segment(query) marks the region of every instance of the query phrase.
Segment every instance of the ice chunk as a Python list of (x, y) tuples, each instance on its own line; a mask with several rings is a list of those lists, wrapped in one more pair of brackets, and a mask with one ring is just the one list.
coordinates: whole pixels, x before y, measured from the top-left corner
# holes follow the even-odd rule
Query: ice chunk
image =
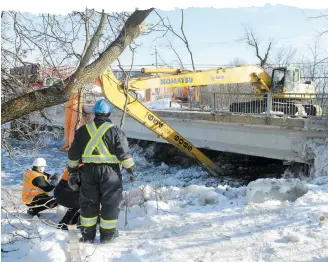
[(213, 191), (208, 191), (210, 192), (206, 192), (200, 195), (199, 200), (199, 204), (203, 206), (208, 205), (212, 205), (217, 203), (218, 201), (218, 193), (217, 193)]
[(247, 198), (247, 202), (251, 202), (260, 203), (269, 200), (290, 201), (294, 201), (308, 192), (308, 187), (306, 183), (301, 181), (298, 179), (259, 179), (249, 183), (247, 187), (247, 192), (246, 196)]

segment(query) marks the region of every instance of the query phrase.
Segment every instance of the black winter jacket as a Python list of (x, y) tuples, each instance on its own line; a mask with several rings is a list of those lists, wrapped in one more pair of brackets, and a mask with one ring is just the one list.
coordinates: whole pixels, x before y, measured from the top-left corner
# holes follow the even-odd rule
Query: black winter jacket
[[(46, 192), (50, 192), (56, 187), (52, 185), (42, 176), (40, 176), (35, 178), (34, 178), (32, 182), (33, 185), (40, 188)], [(49, 173), (43, 172), (43, 174), (47, 176), (47, 179), (49, 179), (50, 175)], [(32, 170), (39, 172), (37, 169), (32, 168)]]
[[(133, 156), (130, 154), (128, 142), (126, 137), (122, 129), (115, 125), (106, 132), (102, 138), (104, 142), (110, 153), (116, 156), (121, 162), (130, 158)], [(74, 139), (68, 152), (68, 159), (74, 161), (80, 160), (82, 163), (82, 155), (86, 146), (90, 139), (89, 134), (85, 125), (82, 125), (75, 133)], [(111, 122), (109, 118), (101, 116), (96, 116), (94, 119), (95, 124), (99, 129), (99, 126), (105, 122)], [(69, 167), (68, 168), (69, 173), (75, 172), (78, 169), (73, 169)], [(135, 165), (133, 165), (128, 171), (132, 171), (135, 169)]]

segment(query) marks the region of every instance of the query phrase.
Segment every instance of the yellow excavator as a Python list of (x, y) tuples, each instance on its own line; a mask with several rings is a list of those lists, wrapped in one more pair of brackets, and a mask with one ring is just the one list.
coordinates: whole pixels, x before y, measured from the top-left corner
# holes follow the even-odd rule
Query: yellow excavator
[[(252, 101), (237, 103), (230, 104), (230, 111), (236, 113), (261, 113), (266, 111), (267, 103), (266, 97), (268, 93), (272, 93), (272, 111), (280, 111), (286, 114), (295, 115), (302, 109), (308, 115), (321, 115), (322, 111), (321, 107), (314, 104), (313, 97), (315, 93), (315, 88), (310, 81), (301, 82), (301, 72), (300, 68), (294, 67), (279, 67), (273, 68), (271, 77), (262, 67), (254, 65), (246, 65), (244, 66), (239, 66), (199, 71), (191, 71), (179, 69), (163, 68), (143, 68), (141, 72), (150, 74), (154, 73), (171, 74), (158, 77), (133, 79), (129, 83), (129, 90), (145, 90), (151, 88), (161, 88), (188, 87), (192, 86), (197, 88), (210, 85), (233, 84), (237, 84), (250, 83), (254, 88), (254, 92), (256, 99)], [(196, 91), (195, 101), (199, 99)], [(264, 100), (260, 100), (261, 96)]]
[[(283, 98), (289, 94), (293, 94), (294, 102), (283, 103), (279, 102), (277, 107), (282, 108), (288, 108), (288, 113), (293, 107), (297, 112), (297, 105), (298, 101), (311, 99), (311, 94), (315, 93), (315, 88), (309, 83), (301, 84), (301, 78), (300, 69), (292, 67), (279, 67), (273, 69), (272, 78), (261, 67), (253, 65), (242, 66), (200, 71), (191, 71), (179, 69), (165, 68), (143, 68), (141, 72), (151, 74), (157, 74), (154, 76), (131, 79), (125, 82), (120, 82), (115, 76), (112, 71), (109, 70), (100, 75), (99, 80), (103, 95), (114, 105), (121, 110), (125, 110), (128, 115), (180, 150), (196, 160), (212, 174), (218, 174), (220, 170), (217, 165), (206, 156), (191, 143), (164, 121), (161, 119), (138, 100), (138, 96), (136, 92), (153, 88), (197, 87), (219, 84), (225, 84), (248, 83), (253, 84), (255, 93), (266, 101), (265, 97), (267, 93), (271, 93), (275, 98)], [(320, 108), (310, 103), (305, 107), (309, 113), (316, 115), (320, 113)], [(248, 108), (244, 108), (246, 111), (252, 108), (256, 111), (260, 110), (262, 113), (263, 108), (256, 108), (251, 100)], [(229, 109), (236, 107), (233, 103)]]

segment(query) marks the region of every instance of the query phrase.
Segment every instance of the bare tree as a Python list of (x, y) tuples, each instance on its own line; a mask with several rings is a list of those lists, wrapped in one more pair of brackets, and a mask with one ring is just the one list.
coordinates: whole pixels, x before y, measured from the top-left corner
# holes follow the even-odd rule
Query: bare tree
[[(9, 65), (13, 59), (19, 61), (26, 50), (40, 53), (42, 57), (43, 61), (55, 68), (64, 61), (75, 61), (77, 66), (73, 73), (68, 77), (64, 78), (61, 82), (54, 84), (47, 88), (30, 91), (2, 103), (2, 124), (30, 113), (45, 108), (63, 103), (67, 101), (72, 93), (82, 88), (85, 84), (92, 83), (98, 76), (102, 72), (107, 68), (142, 31), (141, 25), (147, 16), (152, 12), (153, 8), (145, 10), (137, 10), (127, 17), (125, 23), (121, 27), (119, 35), (113, 40), (108, 36), (102, 43), (101, 40), (105, 33), (105, 29), (109, 15), (105, 13), (88, 12), (83, 16), (75, 12), (64, 19), (64, 23), (57, 17), (53, 15), (43, 15), (31, 18), (26, 15), (13, 12), (9, 12), (7, 18), (9, 19), (14, 32), (14, 39), (9, 39), (7, 44), (14, 43), (14, 48), (2, 45), (3, 50), (2, 55), (11, 53), (11, 56), (6, 60)], [(84, 49), (78, 52), (76, 47), (80, 30), (84, 24), (86, 35), (84, 42)], [(70, 21), (71, 29), (67, 32), (65, 21)], [(57, 50), (63, 51), (55, 56), (53, 54)], [(25, 65), (25, 61), (20, 61), (20, 64)], [(3, 72), (9, 67), (2, 67)], [(95, 54), (95, 50), (101, 51)]]
[(310, 45), (308, 45), (308, 50), (310, 51), (311, 55), (308, 61), (310, 65), (309, 69), (309, 73), (311, 78), (311, 81), (314, 81), (315, 76), (317, 75), (318, 65), (318, 61), (321, 60), (320, 53), (320, 49), (319, 45), (320, 43), (320, 39), (318, 38), (316, 38), (312, 41), (314, 42)]
[(230, 63), (231, 66), (239, 66), (247, 64), (246, 60), (242, 59), (238, 57), (235, 57)]
[(300, 63), (300, 67), (303, 73), (302, 77), (303, 81), (310, 81), (315, 86), (317, 95), (317, 99), (316, 103), (318, 103), (322, 107), (325, 112), (328, 110), (327, 92), (328, 88), (328, 67), (326, 53), (322, 46), (320, 41), (320, 37), (315, 37), (312, 43), (308, 45), (308, 51), (309, 51), (307, 56), (303, 56), (299, 63)]
[(275, 55), (274, 63), (279, 66), (289, 66), (295, 57), (297, 50), (298, 49), (294, 48), (290, 45), (287, 47), (284, 46), (278, 49)]
[(245, 33), (244, 38), (241, 40), (245, 43), (253, 48), (254, 48), (256, 57), (260, 60), (260, 66), (263, 67), (267, 64), (269, 56), (270, 55), (273, 43), (273, 40), (269, 40), (266, 49), (265, 48), (264, 53), (262, 56), (260, 48), (261, 42), (257, 36), (255, 34), (251, 28), (249, 28), (245, 27), (244, 29)]
[[(177, 37), (183, 42), (187, 49), (190, 56), (190, 58), (192, 65), (193, 70), (196, 70), (192, 52), (190, 46), (189, 42), (186, 36), (184, 29), (184, 11), (185, 10), (181, 9), (181, 18), (180, 29), (181, 33), (178, 33), (172, 26), (169, 19), (166, 16), (165, 20), (163, 17), (161, 17), (159, 13), (155, 11), (157, 15), (160, 19), (161, 21), (161, 26), (165, 28), (167, 31), (168, 32), (172, 33), (173, 35)], [(169, 43), (171, 47), (171, 48), (177, 56), (181, 64), (182, 62), (182, 61), (175, 50), (173, 49), (172, 48), (172, 44), (170, 41)], [(162, 35), (165, 36), (166, 34)]]
[(182, 70), (183, 68), (184, 70), (184, 65), (182, 60), (181, 57), (172, 44), (172, 42), (170, 41), (168, 41), (170, 49), (173, 51), (179, 62), (179, 64)]
[[(181, 17), (180, 28), (180, 32), (179, 32), (173, 28), (170, 21), (167, 17), (163, 18), (159, 13), (155, 11), (157, 15), (160, 19), (161, 20), (161, 24), (160, 24), (166, 31), (166, 33), (161, 37), (163, 37), (169, 32), (174, 36), (181, 40), (184, 44), (189, 54), (193, 71), (197, 70), (196, 69), (193, 54), (187, 37), (184, 28), (184, 11), (185, 10), (181, 9)], [(184, 68), (183, 62), (180, 55), (178, 53), (174, 47), (171, 41), (170, 42), (168, 39), (169, 47), (174, 53), (178, 60), (179, 64), (181, 68)], [(193, 91), (192, 93), (189, 89), (189, 96), (190, 98), (194, 97), (199, 96), (199, 87), (194, 86)], [(182, 88), (176, 88), (174, 91), (173, 96), (177, 95), (176, 90), (178, 94), (182, 92)]]
[[(316, 16), (306, 16), (310, 19), (322, 19), (326, 20), (327, 23), (328, 19), (328, 14), (321, 13), (320, 15)], [(324, 29), (326, 30), (321, 31), (318, 36), (320, 37), (321, 36), (328, 33), (328, 29)]]

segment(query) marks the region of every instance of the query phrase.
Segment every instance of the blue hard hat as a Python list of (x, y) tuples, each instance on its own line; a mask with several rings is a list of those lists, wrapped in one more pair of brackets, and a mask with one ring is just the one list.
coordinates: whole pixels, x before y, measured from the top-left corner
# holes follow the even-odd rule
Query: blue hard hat
[(93, 108), (94, 113), (106, 114), (111, 113), (112, 113), (113, 109), (113, 105), (106, 99), (101, 99), (97, 101)]

